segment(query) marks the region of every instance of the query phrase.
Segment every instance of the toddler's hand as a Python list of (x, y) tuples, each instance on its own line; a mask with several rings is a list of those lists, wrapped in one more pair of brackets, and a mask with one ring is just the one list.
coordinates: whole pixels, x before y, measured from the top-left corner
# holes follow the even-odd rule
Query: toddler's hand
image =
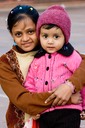
[(76, 92), (78, 93), (72, 94), (71, 99), (71, 103), (76, 104), (78, 104), (82, 103), (82, 98), (80, 92)]
[(85, 110), (83, 110), (80, 115), (81, 119), (81, 120), (85, 120)]

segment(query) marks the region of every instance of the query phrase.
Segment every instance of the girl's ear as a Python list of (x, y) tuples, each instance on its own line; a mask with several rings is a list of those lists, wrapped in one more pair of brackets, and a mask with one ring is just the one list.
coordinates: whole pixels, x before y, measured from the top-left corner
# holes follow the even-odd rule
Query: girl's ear
[(17, 45), (15, 41), (13, 44), (15, 47)]

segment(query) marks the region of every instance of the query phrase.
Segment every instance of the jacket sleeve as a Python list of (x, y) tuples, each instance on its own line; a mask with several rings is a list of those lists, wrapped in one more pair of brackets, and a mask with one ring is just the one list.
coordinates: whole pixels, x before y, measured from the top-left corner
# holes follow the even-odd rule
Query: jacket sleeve
[(11, 102), (17, 107), (25, 112), (30, 114), (31, 115), (35, 115), (42, 112), (43, 111), (48, 108), (51, 107), (52, 101), (46, 104), (44, 103), (45, 101), (50, 95), (49, 93), (31, 93), (24, 88), (19, 81), (15, 73), (14, 73), (9, 65), (9, 64), (6, 63), (0, 60), (0, 83), (3, 90), (8, 97)]
[(82, 88), (85, 84), (85, 55), (81, 54), (82, 60), (82, 61), (79, 67), (69, 79), (69, 82), (70, 80), (75, 87), (75, 90), (78, 91), (82, 89)]

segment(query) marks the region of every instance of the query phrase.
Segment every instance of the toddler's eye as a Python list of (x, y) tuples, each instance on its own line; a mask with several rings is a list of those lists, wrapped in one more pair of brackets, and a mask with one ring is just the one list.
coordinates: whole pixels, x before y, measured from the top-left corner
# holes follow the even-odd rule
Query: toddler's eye
[(47, 35), (43, 35), (44, 38), (47, 38), (49, 36)]
[(55, 35), (54, 38), (56, 39), (60, 36)]

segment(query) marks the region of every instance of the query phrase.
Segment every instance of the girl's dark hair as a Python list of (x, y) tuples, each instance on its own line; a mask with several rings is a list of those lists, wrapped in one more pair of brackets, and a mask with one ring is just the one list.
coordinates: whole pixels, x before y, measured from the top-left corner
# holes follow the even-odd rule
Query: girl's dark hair
[(29, 5), (19, 5), (17, 6), (11, 10), (9, 14), (8, 15), (7, 23), (7, 27), (10, 32), (12, 31), (12, 26), (13, 28), (14, 24), (27, 16), (28, 17), (30, 17), (35, 24), (36, 25), (39, 15), (38, 11), (36, 9)]

